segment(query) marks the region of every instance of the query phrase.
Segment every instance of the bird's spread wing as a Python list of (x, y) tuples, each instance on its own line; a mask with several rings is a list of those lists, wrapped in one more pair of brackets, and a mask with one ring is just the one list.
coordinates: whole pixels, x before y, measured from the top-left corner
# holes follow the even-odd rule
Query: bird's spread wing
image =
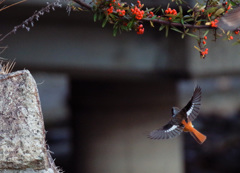
[(181, 111), (180, 110), (180, 109), (176, 107), (172, 107), (171, 112), (172, 112), (172, 116), (174, 116)]
[(236, 30), (239, 26), (240, 28), (240, 7), (236, 7), (236, 8), (230, 11), (220, 18), (219, 22), (217, 23), (218, 27), (219, 27), (226, 31), (229, 30), (234, 31), (232, 30)]
[(175, 137), (179, 135), (183, 131), (183, 127), (179, 125), (174, 125), (170, 123), (172, 122), (170, 122), (164, 126), (163, 127), (163, 128), (155, 130), (150, 133), (148, 137), (152, 139), (167, 139)]
[(187, 118), (191, 121), (193, 121), (198, 115), (200, 111), (201, 101), (201, 89), (198, 85), (195, 89), (192, 97), (188, 103), (183, 109), (186, 113), (187, 114)]

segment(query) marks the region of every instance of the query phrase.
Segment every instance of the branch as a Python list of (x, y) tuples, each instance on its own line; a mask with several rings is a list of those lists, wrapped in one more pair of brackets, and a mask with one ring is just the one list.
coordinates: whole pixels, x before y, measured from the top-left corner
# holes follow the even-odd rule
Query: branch
[(172, 23), (174, 22), (158, 19), (152, 19), (154, 20), (150, 19), (143, 19), (140, 21), (151, 21), (155, 23), (166, 25), (177, 27), (187, 28), (191, 28), (204, 29), (217, 29), (215, 28), (214, 28), (209, 25), (198, 25), (184, 24), (184, 25), (180, 23)]
[[(160, 24), (173, 26), (177, 27), (188, 28), (206, 29), (217, 29), (215, 28), (214, 28), (209, 25), (196, 25), (186, 24), (182, 25), (181, 23), (172, 23), (174, 22), (158, 19), (142, 19), (138, 21), (148, 21), (148, 22), (150, 21), (154, 23)], [(73, 0), (73, 1), (81, 6), (86, 8), (87, 10), (92, 11), (92, 7), (88, 4), (80, 0)]]
[[(28, 0), (24, 0), (17, 2), (13, 4), (7, 6), (0, 9), (0, 12), (8, 8), (21, 3), (26, 1)], [(1, 4), (3, 1), (0, 2), (0, 3)]]
[(83, 2), (80, 0), (73, 0), (73, 1), (83, 7), (84, 7), (89, 10), (92, 11), (92, 7), (88, 4), (84, 2)]

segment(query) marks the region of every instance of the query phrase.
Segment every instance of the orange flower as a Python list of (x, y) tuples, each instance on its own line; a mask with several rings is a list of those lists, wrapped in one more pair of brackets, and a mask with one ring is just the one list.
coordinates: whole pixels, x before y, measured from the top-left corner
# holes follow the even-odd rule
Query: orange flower
[(201, 43), (206, 44), (206, 41), (205, 40)]
[(207, 40), (207, 36), (204, 36), (204, 39)]

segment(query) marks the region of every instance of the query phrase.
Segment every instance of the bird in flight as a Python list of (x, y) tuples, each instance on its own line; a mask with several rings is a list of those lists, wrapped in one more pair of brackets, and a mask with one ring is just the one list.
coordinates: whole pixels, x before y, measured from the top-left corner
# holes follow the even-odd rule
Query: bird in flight
[(231, 30), (229, 31), (239, 30), (240, 24), (240, 7), (237, 7), (235, 8), (224, 15), (222, 16), (217, 24), (219, 28), (221, 28), (226, 31), (227, 31)]
[(207, 137), (195, 129), (192, 124), (192, 121), (195, 120), (198, 115), (200, 110), (201, 100), (201, 88), (198, 86), (196, 86), (192, 97), (186, 106), (180, 110), (179, 108), (175, 107), (172, 108), (172, 116), (169, 122), (161, 128), (153, 131), (148, 135), (149, 138), (154, 139), (169, 139), (175, 137), (179, 135), (184, 131), (185, 132), (189, 132), (198, 143), (201, 144), (205, 141)]

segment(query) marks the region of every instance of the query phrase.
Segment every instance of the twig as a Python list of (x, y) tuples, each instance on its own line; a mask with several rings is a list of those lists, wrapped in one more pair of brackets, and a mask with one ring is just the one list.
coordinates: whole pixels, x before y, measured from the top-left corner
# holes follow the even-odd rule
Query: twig
[(92, 10), (92, 7), (86, 3), (80, 0), (73, 0), (73, 1), (83, 7), (84, 7), (89, 10)]
[[(0, 9), (0, 12), (8, 8), (21, 3), (26, 1), (28, 0), (24, 0), (17, 2), (13, 4), (7, 6)], [(1, 4), (3, 2), (2, 0)]]
[[(48, 3), (48, 5), (40, 10), (39, 11), (35, 11), (33, 15), (32, 16), (28, 18), (20, 24), (14, 27), (11, 31), (6, 34), (1, 38), (0, 37), (0, 42), (1, 42), (10, 35), (14, 33), (16, 33), (16, 32), (19, 28), (23, 28), (27, 30), (28, 31), (31, 29), (29, 28), (34, 26), (34, 21), (38, 21), (40, 17), (41, 16), (45, 14), (45, 13), (49, 13), (51, 9), (52, 10), (55, 10), (55, 7), (60, 7), (61, 9), (62, 5), (59, 0), (56, 0), (56, 1), (52, 3)], [(30, 25), (32, 26), (29, 26)]]

